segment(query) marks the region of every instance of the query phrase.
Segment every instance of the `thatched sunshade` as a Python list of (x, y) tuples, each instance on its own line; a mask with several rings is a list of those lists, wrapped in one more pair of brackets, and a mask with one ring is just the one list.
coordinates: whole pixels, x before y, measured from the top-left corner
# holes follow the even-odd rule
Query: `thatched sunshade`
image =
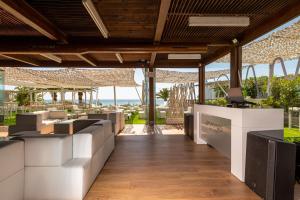
[[(272, 63), (275, 58), (280, 57), (284, 60), (290, 60), (299, 58), (300, 54), (300, 20), (298, 22), (282, 30), (273, 33), (268, 37), (258, 41), (253, 42), (243, 47), (242, 60), (243, 63), (252, 64), (268, 64)], [(222, 58), (216, 61), (217, 62), (226, 63), (230, 62), (230, 57), (231, 56), (227, 55)]]
[[(161, 70), (157, 69), (156, 72), (156, 82), (159, 83), (194, 83), (198, 82), (198, 72), (183, 72), (167, 70)], [(228, 70), (220, 70), (216, 71), (206, 71), (205, 76), (206, 80), (219, 78), (218, 77), (221, 75), (224, 74), (229, 74), (230, 71)]]
[(78, 88), (76, 89), (84, 88), (101, 87), (108, 86), (131, 87), (138, 86), (134, 79), (134, 69), (69, 69), (47, 70), (36, 70), (25, 68), (2, 68), (5, 72), (5, 85), (22, 86), (38, 88)]

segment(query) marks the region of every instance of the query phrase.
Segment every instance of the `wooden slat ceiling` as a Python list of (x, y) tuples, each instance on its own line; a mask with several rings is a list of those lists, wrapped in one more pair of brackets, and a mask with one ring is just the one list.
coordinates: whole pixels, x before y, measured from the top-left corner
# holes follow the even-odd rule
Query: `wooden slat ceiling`
[(40, 36), (40, 34), (29, 26), (23, 23), (7, 12), (0, 8), (0, 36)]
[[(81, 43), (84, 50), (84, 45), (89, 43), (112, 44), (128, 43), (129, 45), (142, 44), (146, 45), (155, 43), (160, 45), (173, 44), (176, 46), (203, 45), (208, 45), (208, 49), (206, 53), (202, 53), (202, 57), (203, 62), (212, 60), (218, 55), (221, 55), (230, 48), (232, 39), (236, 38), (243, 38), (245, 33), (254, 30), (279, 13), (284, 16), (284, 12), (288, 7), (294, 13), (288, 17), (282, 18), (280, 22), (285, 22), (296, 16), (296, 13), (300, 14), (300, 5), (299, 0), (171, 0), (166, 3), (166, 0), (92, 0), (109, 33), (109, 39), (104, 39), (98, 29), (91, 17), (83, 5), (82, 0), (17, 0), (25, 2), (52, 23), (56, 30), (66, 35), (67, 40), (65, 45), (71, 45)], [(62, 58), (63, 63), (70, 62), (77, 63), (76, 66), (86, 62), (82, 60), (82, 56), (77, 53), (73, 55), (63, 55), (55, 52), (53, 44), (60, 44), (61, 41), (52, 41), (36, 30), (15, 17), (8, 12), (0, 8), (0, 31), (1, 41), (11, 41), (13, 46), (18, 41), (27, 41), (32, 47), (41, 46), (36, 41), (46, 43), (45, 47), (52, 52), (47, 52)], [(191, 16), (225, 16), (246, 16), (250, 17), (250, 26), (246, 27), (188, 27), (188, 18)], [(136, 53), (122, 53), (120, 54), (124, 62), (138, 62), (142, 60), (152, 61), (154, 67), (156, 62), (168, 62), (166, 53), (150, 52), (149, 51)], [(86, 57), (90, 58), (94, 62), (111, 61), (119, 64), (116, 53), (121, 53), (116, 51), (115, 53), (89, 53)], [(161, 3), (165, 3), (163, 7), (169, 8), (167, 17), (163, 19), (164, 25), (161, 37), (159, 41), (155, 41), (156, 36), (157, 26)], [(47, 58), (37, 55), (27, 55), (29, 58), (39, 61), (47, 61)], [(201, 61), (197, 60), (192, 67), (197, 67)], [(54, 65), (57, 63), (48, 59), (50, 65)], [(19, 61), (6, 60), (5, 64)], [(3, 65), (2, 61), (7, 57), (1, 57), (0, 66)], [(13, 54), (19, 53), (17, 52), (10, 52)], [(296, 5), (294, 9), (290, 7)], [(22, 52), (27, 52), (23, 48)], [(88, 45), (86, 48), (88, 52)]]

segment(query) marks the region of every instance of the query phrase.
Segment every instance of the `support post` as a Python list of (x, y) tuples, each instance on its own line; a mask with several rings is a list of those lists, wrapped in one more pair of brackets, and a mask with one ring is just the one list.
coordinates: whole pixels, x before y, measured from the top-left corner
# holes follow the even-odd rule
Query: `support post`
[(33, 94), (34, 93), (30, 92), (30, 106), (32, 104), (33, 100)]
[(61, 103), (64, 104), (65, 100), (65, 92), (62, 88), (61, 93)]
[(268, 78), (267, 91), (267, 95), (270, 96), (271, 94), (271, 86), (272, 80), (274, 73), (274, 64), (269, 64), (269, 74)]
[(292, 126), (292, 111), (289, 107), (288, 112), (288, 126), (291, 130)]
[(55, 105), (57, 101), (57, 93), (55, 92), (53, 92), (53, 101)]
[(113, 86), (114, 94), (114, 105), (116, 109), (117, 106), (116, 93), (116, 86)]
[(83, 98), (83, 93), (84, 92), (80, 91), (78, 93), (78, 101), (80, 106), (84, 105), (83, 104), (83, 100), (82, 96)]
[(91, 88), (90, 95), (89, 104), (90, 109), (91, 108), (93, 103), (93, 88)]
[(99, 99), (98, 94), (99, 96), (99, 87), (97, 87), (96, 94), (96, 106), (100, 105), (98, 103)]
[(85, 104), (85, 106), (83, 107), (87, 108), (87, 94), (86, 90), (84, 90)]
[(154, 79), (155, 69), (151, 67), (150, 69), (149, 67), (149, 71), (148, 75), (149, 81), (148, 80), (149, 86), (149, 102), (148, 125), (150, 126), (154, 126), (155, 124), (155, 92)]
[(75, 93), (73, 89), (72, 94), (72, 103), (74, 106), (75, 102)]
[(242, 47), (238, 45), (236, 45), (231, 49), (230, 58), (230, 88), (233, 88), (240, 87), (239, 74), (239, 69), (243, 68), (242, 67)]
[(205, 65), (199, 64), (198, 73), (198, 90), (199, 102), (197, 103), (201, 104), (205, 104)]

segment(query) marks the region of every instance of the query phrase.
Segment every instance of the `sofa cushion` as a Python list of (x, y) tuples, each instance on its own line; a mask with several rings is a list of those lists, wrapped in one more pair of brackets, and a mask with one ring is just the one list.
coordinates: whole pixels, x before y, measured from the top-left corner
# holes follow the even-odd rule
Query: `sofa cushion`
[[(24, 142), (22, 141), (3, 141), (1, 146), (0, 149), (0, 163), (1, 167), (0, 174), (0, 182), (9, 177), (24, 169)], [(8, 145), (3, 145), (3, 143), (5, 143)]]
[(36, 112), (32, 112), (34, 113), (32, 114), (41, 115), (43, 121), (44, 120), (45, 120), (49, 118), (49, 111), (34, 111)]
[(90, 186), (90, 179), (91, 175), (90, 168), (90, 159), (80, 158), (82, 159), (73, 159), (66, 162), (63, 166), (57, 167), (51, 167), (47, 166), (41, 167), (26, 167), (25, 174), (25, 200), (43, 200), (50, 199), (79, 200), (83, 199), (87, 192)]
[(25, 166), (59, 166), (63, 164), (72, 158), (72, 137), (65, 135), (56, 135), (46, 136), (40, 135), (42, 136), (28, 137), (23, 137), (25, 144)]
[(94, 126), (98, 126), (98, 125), (103, 127), (104, 129), (104, 135), (105, 141), (112, 135), (114, 135), (112, 129), (112, 122), (109, 120), (102, 120), (100, 121), (95, 123)]
[(74, 158), (91, 158), (97, 150), (103, 146), (104, 142), (104, 131), (103, 127), (98, 126), (94, 126), (92, 125), (80, 131), (76, 134), (73, 135), (73, 154)]
[(24, 199), (24, 169), (21, 169), (21, 170), (17, 172), (13, 175), (0, 182), (0, 199), (7, 200), (20, 200)]
[(49, 114), (48, 118), (51, 119), (66, 119), (67, 117), (67, 113), (63, 110), (53, 110), (49, 112)]

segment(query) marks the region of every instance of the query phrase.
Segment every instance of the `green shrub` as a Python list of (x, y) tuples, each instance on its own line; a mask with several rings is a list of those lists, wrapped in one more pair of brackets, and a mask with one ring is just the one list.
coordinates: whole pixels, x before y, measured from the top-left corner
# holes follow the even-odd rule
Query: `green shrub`
[(216, 98), (218, 99), (211, 100), (207, 100), (206, 104), (210, 105), (225, 106), (226, 106), (228, 102), (227, 101), (225, 98)]

